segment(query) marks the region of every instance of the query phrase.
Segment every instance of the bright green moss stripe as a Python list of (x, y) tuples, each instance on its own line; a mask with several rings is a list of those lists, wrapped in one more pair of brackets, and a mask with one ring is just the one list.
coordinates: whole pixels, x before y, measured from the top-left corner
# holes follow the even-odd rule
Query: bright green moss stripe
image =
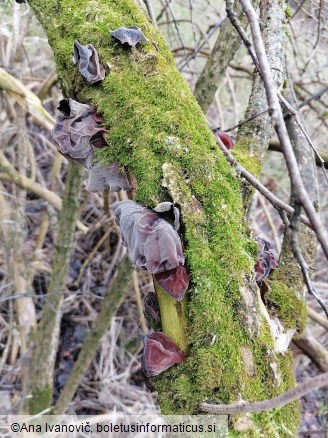
[[(190, 355), (185, 363), (168, 371), (155, 380), (162, 409), (166, 413), (191, 413), (197, 411), (197, 404), (206, 397), (223, 402), (235, 401), (239, 395), (248, 400), (263, 400), (293, 386), (292, 360), (289, 354), (281, 355), (273, 353), (271, 336), (264, 320), (259, 316), (260, 333), (252, 340), (239, 315), (241, 301), (240, 288), (245, 287), (252, 274), (258, 248), (250, 238), (245, 227), (244, 212), (239, 182), (223, 156), (217, 152), (214, 137), (208, 128), (204, 117), (185, 81), (175, 67), (173, 58), (162, 37), (149, 23), (131, 0), (116, 1), (110, 0), (89, 1), (83, 0), (31, 0), (31, 4), (45, 28), (54, 51), (60, 78), (65, 93), (81, 101), (91, 103), (103, 114), (108, 131), (108, 147), (98, 151), (97, 160), (106, 162), (117, 161), (124, 165), (135, 175), (138, 182), (136, 200), (144, 205), (151, 206), (160, 201), (169, 199), (170, 193), (162, 184), (163, 174), (162, 167), (165, 162), (175, 169), (180, 180), (177, 184), (182, 202), (182, 216), (187, 262), (190, 269), (192, 284), (188, 307), (189, 317), (188, 339), (190, 347)], [(284, 436), (294, 435), (298, 420), (297, 406), (291, 404), (284, 409), (252, 416), (246, 436), (271, 436), (271, 427)], [(72, 62), (72, 47), (75, 39), (84, 44), (91, 43), (97, 48), (102, 65), (107, 69), (107, 76), (101, 84), (89, 86), (82, 79)], [(150, 42), (131, 48), (123, 46), (109, 35), (109, 30), (128, 25), (138, 25)], [(244, 153), (242, 164), (259, 174), (259, 162), (248, 162)], [(187, 210), (194, 201), (203, 207), (200, 214)], [(241, 350), (242, 346), (250, 354), (251, 364), (246, 365)], [(281, 380), (277, 386), (277, 374)], [(276, 363), (276, 372), (271, 366)]]

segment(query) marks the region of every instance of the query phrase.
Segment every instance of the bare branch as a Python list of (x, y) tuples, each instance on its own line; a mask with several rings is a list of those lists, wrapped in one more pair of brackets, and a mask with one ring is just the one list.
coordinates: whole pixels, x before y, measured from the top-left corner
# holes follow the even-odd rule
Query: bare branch
[(299, 399), (306, 394), (310, 392), (328, 385), (328, 372), (327, 372), (299, 384), (293, 389), (271, 399), (258, 402), (250, 403), (244, 401), (230, 404), (228, 405), (221, 405), (202, 403), (199, 405), (199, 409), (204, 412), (219, 414), (234, 414), (244, 412), (260, 412), (269, 410), (283, 406), (291, 402)]
[(274, 85), (270, 66), (266, 54), (262, 38), (257, 15), (250, 1), (248, 0), (240, 0), (250, 22), (254, 45), (262, 75), (264, 83), (273, 124), (283, 148), (285, 158), (291, 181), (295, 195), (304, 208), (307, 214), (325, 254), (328, 259), (328, 238), (327, 233), (305, 189), (290, 140), (285, 125), (276, 90)]
[[(223, 143), (217, 138), (218, 147), (222, 150), (226, 157), (228, 161), (232, 166), (236, 168), (237, 172), (242, 176), (255, 188), (266, 198), (267, 198), (272, 205), (278, 210), (283, 210), (287, 213), (291, 215), (294, 213), (294, 209), (292, 207), (281, 200), (274, 195), (259, 181), (249, 172), (239, 164)], [(301, 216), (301, 220), (306, 226), (312, 227), (307, 217)]]

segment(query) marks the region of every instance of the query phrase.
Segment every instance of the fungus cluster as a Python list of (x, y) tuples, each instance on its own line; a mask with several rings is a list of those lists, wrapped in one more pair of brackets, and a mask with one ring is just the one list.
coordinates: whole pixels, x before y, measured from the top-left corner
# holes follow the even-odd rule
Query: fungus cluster
[[(156, 282), (172, 297), (177, 301), (182, 300), (189, 284), (189, 273), (184, 265), (185, 260), (183, 255), (181, 241), (177, 232), (179, 228), (179, 210), (170, 202), (161, 203), (153, 210), (142, 206), (130, 200), (115, 203), (112, 207), (116, 222), (120, 226), (123, 244), (127, 246), (132, 263), (137, 267), (146, 270), (153, 275)], [(88, 171), (89, 176), (87, 187), (89, 191), (96, 192), (108, 188), (112, 191), (131, 190), (127, 175), (118, 163), (112, 163), (104, 167), (93, 163), (96, 149), (107, 146), (105, 138), (106, 131), (103, 125), (104, 120), (92, 106), (78, 102), (72, 99), (64, 100), (60, 102), (58, 109), (62, 114), (57, 117), (55, 126), (52, 132), (52, 137), (58, 145), (59, 152), (67, 158), (80, 164)], [(155, 376), (173, 365), (181, 363), (185, 358), (184, 352), (167, 336), (160, 332), (154, 332), (144, 337), (144, 350), (142, 362), (145, 374), (149, 377)], [(105, 69), (100, 65), (97, 51), (93, 45), (89, 44), (84, 46), (75, 40), (73, 62), (88, 84), (97, 84), (105, 78)], [(147, 42), (146, 38), (138, 27), (121, 27), (109, 33), (123, 44), (134, 47), (141, 42)], [(157, 325), (160, 321), (159, 305), (155, 294), (151, 293), (145, 299), (145, 310)], [(174, 217), (174, 227), (162, 217), (172, 212)]]
[[(168, 222), (160, 217), (159, 213), (130, 200), (114, 203), (112, 209), (117, 223), (120, 227), (123, 245), (127, 247), (133, 264), (137, 267), (146, 270), (153, 275), (155, 280), (162, 288), (166, 292), (177, 301), (182, 300), (189, 284), (189, 274), (184, 264), (185, 260), (183, 255), (181, 241), (177, 232)], [(178, 346), (167, 336), (160, 332), (154, 332), (144, 338), (143, 367), (145, 374), (149, 377), (155, 376), (170, 367), (183, 361), (185, 356)], [(151, 293), (144, 300), (146, 314), (158, 324), (160, 320), (159, 308), (155, 293)], [(172, 207), (166, 205), (156, 209), (160, 211), (167, 211), (167, 207)], [(175, 223), (178, 218), (175, 214)]]
[(127, 246), (133, 264), (137, 267), (146, 270), (153, 275), (157, 283), (173, 298), (178, 301), (182, 300), (189, 284), (189, 277), (188, 272), (184, 264), (185, 260), (183, 255), (181, 241), (177, 232), (168, 222), (160, 217), (158, 213), (133, 201), (128, 200), (115, 203), (112, 207), (116, 221), (121, 230), (122, 240), (123, 244)]
[(80, 103), (72, 99), (64, 100), (60, 102), (58, 109), (63, 113), (56, 118), (56, 124), (52, 132), (52, 137), (57, 143), (59, 152), (67, 158), (80, 164), (88, 171), (89, 177), (88, 183), (86, 188), (90, 191), (97, 192), (108, 188), (112, 191), (117, 191), (121, 189), (130, 190), (130, 185), (125, 172), (118, 163), (112, 163), (104, 167), (97, 165), (93, 165), (95, 149), (105, 147), (107, 144), (104, 137), (106, 132), (102, 124), (104, 120), (95, 110), (92, 106)]
[(269, 275), (272, 270), (278, 267), (278, 257), (275, 251), (269, 247), (271, 246), (269, 242), (262, 238), (258, 237), (254, 240), (256, 240), (259, 245), (260, 249), (259, 256), (254, 268), (256, 273), (256, 282), (259, 284), (265, 280)]

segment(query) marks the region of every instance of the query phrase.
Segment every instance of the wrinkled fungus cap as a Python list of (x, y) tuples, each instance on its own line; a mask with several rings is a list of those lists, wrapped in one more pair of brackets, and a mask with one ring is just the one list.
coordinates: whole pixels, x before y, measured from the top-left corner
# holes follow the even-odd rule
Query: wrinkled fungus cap
[(142, 359), (142, 364), (145, 374), (149, 377), (155, 376), (166, 370), (174, 365), (182, 363), (185, 359), (185, 353), (173, 342), (171, 338), (160, 332), (155, 332), (144, 337), (144, 349)]
[(93, 84), (103, 80), (105, 76), (105, 69), (100, 65), (99, 60), (98, 54), (95, 48), (92, 44), (82, 45), (76, 40), (74, 43), (74, 55), (73, 60), (74, 64), (78, 64), (79, 71), (89, 84)]
[(180, 265), (184, 265), (184, 258), (180, 239), (175, 229), (154, 211), (130, 200), (116, 202), (112, 207), (116, 221), (121, 230), (123, 244), (128, 248), (132, 262), (136, 267), (146, 269), (149, 273), (156, 274), (163, 271), (173, 269)]
[(181, 301), (183, 298), (188, 288), (189, 284), (189, 275), (187, 269), (183, 266), (179, 266), (169, 271), (164, 271), (154, 275), (156, 281), (161, 287), (161, 288), (177, 301)]

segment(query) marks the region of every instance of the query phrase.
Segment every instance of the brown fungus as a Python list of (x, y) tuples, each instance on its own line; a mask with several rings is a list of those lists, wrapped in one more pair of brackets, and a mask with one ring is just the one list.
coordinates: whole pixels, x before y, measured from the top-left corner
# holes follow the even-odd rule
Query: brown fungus
[(55, 126), (52, 132), (52, 137), (58, 145), (59, 152), (67, 158), (80, 164), (88, 170), (89, 174), (89, 178), (87, 186), (87, 190), (97, 192), (108, 188), (112, 191), (125, 190), (130, 190), (130, 186), (124, 169), (117, 163), (112, 163), (104, 167), (92, 164), (94, 157), (95, 148), (101, 148), (107, 145), (104, 136), (106, 132), (104, 127), (100, 126), (104, 121), (101, 115), (96, 112), (94, 108), (88, 105), (77, 102), (72, 99), (60, 101), (58, 109), (64, 114), (57, 117)]
[(96, 50), (92, 44), (88, 44), (84, 46), (79, 43), (78, 41), (74, 41), (74, 55), (73, 60), (74, 64), (78, 64), (79, 70), (81, 74), (86, 80), (88, 83), (93, 84), (103, 80), (105, 76), (105, 69), (100, 65), (99, 60), (98, 54)]
[(266, 240), (262, 238), (258, 237), (254, 240), (256, 240), (260, 247), (260, 251), (259, 256), (254, 268), (256, 273), (256, 282), (259, 283), (263, 282), (269, 275), (272, 269), (278, 268), (278, 257), (275, 251), (270, 248), (270, 243)]
[(147, 377), (151, 377), (156, 376), (174, 365), (182, 363), (185, 359), (185, 353), (175, 344), (171, 338), (160, 332), (155, 332), (144, 337), (144, 349), (142, 359), (142, 367)]
[(154, 275), (155, 280), (161, 287), (165, 291), (177, 301), (181, 301), (182, 300), (189, 285), (189, 275), (187, 269), (183, 266), (179, 266), (171, 270), (161, 272)]
[(112, 191), (118, 191), (122, 189), (128, 191), (130, 190), (130, 186), (125, 170), (121, 168), (120, 163), (113, 163), (106, 166), (107, 167), (93, 166), (89, 171), (89, 179), (86, 188), (89, 191), (94, 192), (98, 192), (108, 188)]
[(95, 109), (89, 105), (83, 104), (72, 99), (61, 101), (58, 109), (62, 111), (64, 115), (59, 115), (56, 119), (56, 124), (51, 134), (58, 145), (58, 149), (65, 157), (79, 163), (89, 170), (93, 157), (93, 143), (107, 145), (104, 138), (105, 128), (100, 126), (102, 119), (100, 115), (96, 113)]
[(142, 32), (140, 28), (136, 26), (126, 26), (128, 27), (123, 27), (113, 30), (115, 31), (110, 31), (110, 33), (113, 37), (117, 39), (123, 44), (127, 43), (129, 46), (134, 47), (139, 43), (142, 42), (148, 42), (147, 38), (145, 36)]
[(173, 269), (180, 265), (184, 265), (184, 258), (180, 239), (177, 233), (171, 225), (163, 219), (159, 217), (157, 213), (150, 209), (142, 206), (133, 201), (128, 200), (115, 203), (112, 207), (116, 220), (121, 229), (122, 240), (124, 245), (128, 247), (129, 252), (132, 262), (136, 267), (146, 269), (149, 273), (156, 274), (164, 271)]
[(213, 132), (216, 138), (222, 141), (222, 142), (226, 147), (229, 150), (233, 148), (234, 148), (236, 141), (235, 137), (231, 136), (223, 131), (221, 131), (218, 129), (214, 129), (214, 131)]

